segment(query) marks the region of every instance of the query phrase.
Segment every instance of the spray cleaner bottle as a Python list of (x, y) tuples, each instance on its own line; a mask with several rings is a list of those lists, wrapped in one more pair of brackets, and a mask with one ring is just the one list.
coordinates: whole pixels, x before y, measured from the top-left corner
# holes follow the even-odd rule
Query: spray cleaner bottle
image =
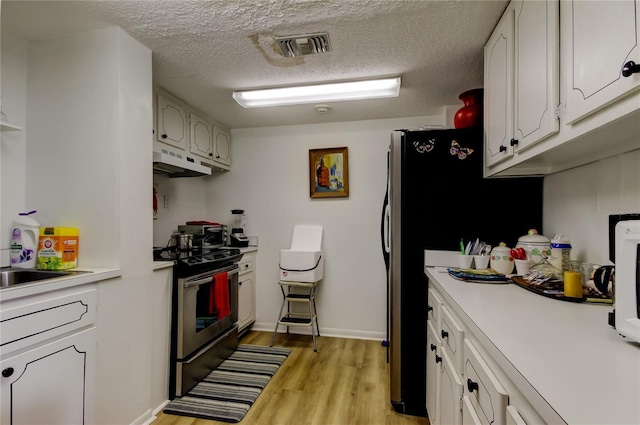
[(11, 235), (11, 246), (10, 255), (11, 267), (18, 268), (36, 268), (36, 258), (39, 235), (40, 224), (29, 215), (36, 214), (35, 210), (25, 213), (21, 213), (14, 220)]

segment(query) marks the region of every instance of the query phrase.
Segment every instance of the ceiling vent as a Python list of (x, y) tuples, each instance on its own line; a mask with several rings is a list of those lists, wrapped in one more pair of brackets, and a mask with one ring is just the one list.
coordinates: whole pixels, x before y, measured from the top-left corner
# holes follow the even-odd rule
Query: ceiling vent
[(329, 40), (328, 33), (320, 33), (316, 34), (312, 34), (295, 36), (279, 37), (275, 39), (284, 57), (294, 57), (313, 54), (330, 52), (331, 48)]

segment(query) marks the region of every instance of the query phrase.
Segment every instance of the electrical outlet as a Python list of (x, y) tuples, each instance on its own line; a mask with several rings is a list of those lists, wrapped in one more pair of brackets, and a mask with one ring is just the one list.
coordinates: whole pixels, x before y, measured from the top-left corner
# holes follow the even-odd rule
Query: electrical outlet
[(165, 195), (163, 199), (164, 203), (164, 208), (167, 208), (168, 210), (169, 206), (170, 200), (169, 196)]

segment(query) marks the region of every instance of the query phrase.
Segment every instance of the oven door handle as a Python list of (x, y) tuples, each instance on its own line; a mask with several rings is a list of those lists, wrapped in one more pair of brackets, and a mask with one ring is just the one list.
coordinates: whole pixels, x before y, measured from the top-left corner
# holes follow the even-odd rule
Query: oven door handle
[[(187, 288), (195, 286), (199, 286), (206, 283), (211, 283), (213, 279), (213, 278), (217, 273), (211, 275), (206, 278), (200, 279), (196, 281), (184, 283), (182, 287)], [(235, 274), (238, 274), (239, 270), (238, 268), (232, 270), (227, 272), (229, 276), (231, 276)]]

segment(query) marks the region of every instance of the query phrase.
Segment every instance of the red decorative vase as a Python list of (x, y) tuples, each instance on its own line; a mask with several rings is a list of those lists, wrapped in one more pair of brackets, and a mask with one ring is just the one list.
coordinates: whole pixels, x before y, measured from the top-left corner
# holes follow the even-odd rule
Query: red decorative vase
[(454, 126), (456, 129), (465, 128), (471, 128), (482, 127), (483, 123), (483, 89), (479, 88), (466, 91), (459, 95), (459, 99), (463, 101), (464, 105), (461, 109), (457, 111), (454, 117)]

